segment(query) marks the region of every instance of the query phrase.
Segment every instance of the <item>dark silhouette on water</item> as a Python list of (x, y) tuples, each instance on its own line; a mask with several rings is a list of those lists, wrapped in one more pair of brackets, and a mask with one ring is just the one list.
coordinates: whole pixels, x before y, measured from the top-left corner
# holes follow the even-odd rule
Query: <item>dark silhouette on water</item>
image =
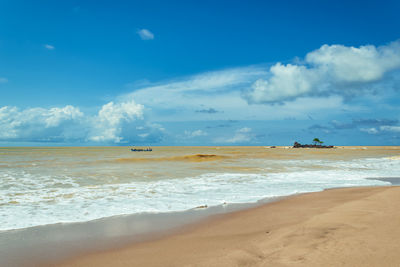
[(317, 145), (316, 144), (310, 145), (312, 144), (305, 144), (303, 145), (297, 142), (295, 142), (293, 146), (293, 148), (334, 148), (334, 146)]
[(151, 152), (152, 150), (152, 148), (148, 148), (144, 149), (140, 148), (132, 148), (131, 151), (136, 152)]

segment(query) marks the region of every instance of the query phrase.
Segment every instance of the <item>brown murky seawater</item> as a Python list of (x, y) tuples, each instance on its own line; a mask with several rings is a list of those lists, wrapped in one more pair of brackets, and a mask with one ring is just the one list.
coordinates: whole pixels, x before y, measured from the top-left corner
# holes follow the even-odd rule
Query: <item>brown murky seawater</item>
[(360, 158), (389, 157), (395, 157), (400, 155), (400, 147), (390, 146), (382, 147), (340, 147), (333, 149), (294, 149), (287, 147), (272, 148), (266, 147), (154, 147), (152, 152), (131, 152), (129, 147), (22, 147), (0, 148), (0, 168), (25, 168), (33, 171), (37, 170), (43, 173), (64, 173), (69, 175), (80, 176), (84, 179), (113, 177), (110, 181), (120, 182), (124, 180), (137, 179), (159, 179), (184, 177), (205, 172), (234, 171), (253, 172), (262, 171), (265, 166), (265, 161), (269, 161), (277, 171), (285, 170), (285, 166), (277, 161), (284, 160), (348, 160)]
[[(337, 186), (367, 185), (379, 183), (363, 179), (370, 177), (385, 177), (398, 175), (400, 152), (400, 147), (340, 147), (333, 149), (295, 149), (287, 147), (154, 147), (152, 152), (132, 152), (129, 147), (0, 147), (0, 225), (5, 229), (10, 229), (66, 221), (83, 221), (101, 217), (147, 211), (152, 212), (183, 210), (206, 204), (210, 206), (228, 202), (238, 202), (255, 201), (261, 198), (322, 189)], [(33, 218), (29, 222), (23, 218)]]

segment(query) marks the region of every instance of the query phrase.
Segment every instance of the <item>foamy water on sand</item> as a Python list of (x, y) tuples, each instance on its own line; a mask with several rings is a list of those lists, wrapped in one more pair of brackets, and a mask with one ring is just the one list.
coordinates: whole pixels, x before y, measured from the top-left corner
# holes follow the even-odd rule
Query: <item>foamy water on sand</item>
[(80, 222), (117, 215), (147, 212), (153, 213), (188, 210), (200, 206), (213, 206), (228, 203), (244, 203), (255, 202), (264, 198), (283, 196), (297, 193), (318, 191), (328, 188), (353, 186), (388, 185), (388, 182), (366, 179), (373, 177), (399, 177), (400, 165), (398, 161), (400, 153), (400, 147), (351, 147), (332, 149), (299, 149), (256, 147), (155, 147), (152, 152), (131, 152), (128, 147), (87, 147), (85, 148), (0, 148), (0, 230), (18, 229), (62, 222)]

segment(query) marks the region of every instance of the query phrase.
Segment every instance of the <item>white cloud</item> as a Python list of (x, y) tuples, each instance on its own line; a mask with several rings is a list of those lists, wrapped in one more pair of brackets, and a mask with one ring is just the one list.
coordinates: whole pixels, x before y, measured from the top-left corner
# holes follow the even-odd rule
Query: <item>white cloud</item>
[(259, 79), (252, 85), (251, 102), (273, 102), (280, 101), (283, 99), (291, 99), (308, 94), (319, 81), (319, 77), (317, 73), (309, 70), (305, 66), (291, 65), (292, 64), (284, 65), (278, 63), (271, 67), (270, 70), (272, 76), (269, 80)]
[(248, 108), (248, 104), (241, 96), (241, 89), (250, 86), (253, 81), (263, 76), (267, 73), (263, 67), (244, 67), (203, 73), (176, 80), (150, 86), (139, 88), (131, 88), (135, 90), (127, 95), (123, 95), (119, 97), (120, 101), (125, 101), (128, 99), (133, 99), (149, 108), (146, 111), (148, 116), (157, 121), (175, 120), (195, 120), (204, 119), (204, 114), (195, 111), (204, 109), (204, 105), (211, 106), (217, 110), (222, 110), (225, 112), (218, 112), (213, 114), (213, 119), (222, 119), (229, 115), (247, 116), (247, 113), (242, 110)]
[(143, 41), (144, 40), (153, 40), (154, 38), (154, 34), (150, 31), (147, 29), (141, 29), (137, 31), (137, 33)]
[(380, 126), (380, 130), (383, 131), (396, 132), (400, 132), (400, 126)]
[(63, 108), (52, 108), (47, 111), (47, 116), (44, 121), (45, 121), (46, 128), (51, 127), (59, 126), (62, 121), (70, 120), (74, 120), (83, 117), (83, 113), (77, 108), (70, 105), (68, 105)]
[(305, 65), (294, 65), (290, 64), (284, 65), (278, 63), (271, 67), (269, 71), (269, 78), (260, 79), (255, 82), (245, 96), (250, 103), (273, 103), (292, 100), (298, 97), (307, 96), (336, 95), (354, 95), (363, 91), (366, 87), (361, 86), (366, 85), (379, 81), (384, 78), (385, 74), (396, 69), (400, 69), (400, 41), (396, 41), (386, 45), (378, 47), (370, 45), (357, 47), (348, 47), (341, 45), (324, 45), (320, 48), (307, 54), (305, 58)]
[(56, 48), (54, 46), (49, 44), (45, 44), (44, 47), (48, 50), (53, 50)]
[(249, 133), (253, 130), (251, 128), (245, 127), (243, 128), (242, 128), (238, 130), (237, 129), (237, 133)]
[(400, 126), (387, 125), (383, 125), (383, 126), (368, 128), (360, 128), (360, 131), (365, 132), (369, 134), (376, 134), (384, 132), (389, 132), (400, 133)]
[(207, 136), (208, 134), (205, 132), (201, 130), (197, 130), (193, 131), (185, 131), (184, 133), (186, 137), (191, 138), (203, 136)]
[(37, 141), (54, 141), (74, 139), (82, 137), (79, 133), (74, 133), (74, 125), (80, 124), (84, 114), (78, 108), (71, 106), (66, 106), (62, 108), (52, 108), (48, 109), (42, 108), (29, 108), (24, 110), (20, 110), (15, 107), (6, 106), (0, 108), (0, 139), (4, 140), (17, 139), (28, 141), (36, 140)]
[[(164, 122), (169, 121), (199, 121), (205, 119), (204, 113), (197, 112), (206, 106), (218, 111), (211, 116), (207, 116), (207, 120), (249, 120), (283, 119), (287, 117), (293, 117), (297, 119), (308, 119), (307, 114), (317, 111), (320, 118), (328, 113), (340, 113), (342, 109), (352, 110), (361, 109), (356, 105), (350, 106), (343, 102), (343, 97), (336, 95), (309, 95), (314, 85), (318, 83), (319, 79), (317, 75), (310, 74), (305, 82), (301, 82), (303, 72), (308, 72), (304, 66), (290, 65), (294, 68), (286, 69), (284, 65), (279, 64), (272, 68), (279, 77), (285, 77), (285, 91), (280, 89), (277, 81), (270, 81), (274, 87), (274, 96), (265, 96), (273, 102), (290, 94), (291, 85), (296, 86), (297, 90), (292, 96), (292, 101), (283, 105), (251, 105), (243, 95), (242, 89), (251, 87), (254, 82), (259, 80), (259, 87), (267, 86), (260, 79), (269, 73), (265, 66), (254, 66), (237, 68), (208, 72), (158, 84), (141, 87), (131, 87), (134, 92), (118, 97), (119, 101), (125, 101), (132, 99), (146, 106), (146, 117), (154, 121)], [(298, 92), (303, 92), (304, 96), (298, 97)], [(259, 97), (260, 99), (266, 95), (262, 92)]]
[(144, 138), (148, 137), (149, 135), (149, 133), (144, 133), (142, 134), (138, 134), (139, 137)]
[(380, 132), (375, 128), (360, 128), (360, 131), (365, 132), (369, 134), (376, 134)]
[(197, 75), (190, 76), (179, 80), (166, 82), (159, 85), (152, 86), (141, 88), (141, 90), (148, 90), (150, 89), (160, 91), (164, 91), (166, 90), (179, 93), (182, 92), (188, 92), (209, 91), (207, 92), (223, 91), (228, 89), (232, 86), (239, 85), (245, 83), (247, 83), (256, 77), (260, 77), (268, 73), (261, 67), (243, 67), (202, 73)]
[(13, 138), (17, 137), (17, 131), (15, 128), (16, 124), (19, 122), (15, 122), (15, 117), (17, 116), (18, 112), (17, 107), (13, 107), (5, 106), (0, 108), (0, 128), (1, 126), (0, 134), (0, 138), (3, 139)]
[(213, 142), (217, 143), (228, 143), (232, 144), (239, 143), (245, 143), (250, 142), (253, 140), (254, 136), (252, 133), (252, 129), (247, 127), (242, 128), (237, 130), (236, 131), (233, 137), (227, 138), (218, 138)]
[[(16, 107), (5, 106), (0, 108), (0, 140), (7, 141), (13, 140), (22, 141), (35, 141), (60, 142), (77, 141), (81, 142), (90, 141), (104, 143), (118, 143), (128, 138), (137, 134), (135, 130), (136, 125), (130, 126), (136, 119), (142, 119), (144, 106), (137, 104), (133, 101), (116, 103), (110, 102), (102, 106), (97, 115), (93, 116), (83, 114), (79, 109), (70, 105), (63, 107), (47, 108), (31, 108), (20, 110)], [(144, 129), (158, 133), (162, 130), (152, 126), (148, 126)], [(129, 128), (129, 131), (123, 135), (124, 128)], [(142, 138), (146, 137), (144, 132), (140, 133)]]
[(319, 49), (307, 54), (306, 58), (306, 62), (314, 65), (322, 71), (322, 72), (333, 76), (334, 80), (341, 82), (369, 82), (381, 79), (385, 73), (393, 69), (400, 67), (400, 42), (396, 41), (385, 46), (376, 47), (371, 45), (356, 47), (348, 47), (341, 45), (324, 45)]
[[(386, 79), (388, 72), (400, 68), (399, 41), (380, 47), (366, 46), (356, 48), (337, 45), (323, 46), (319, 49), (311, 52), (305, 57), (304, 63), (285, 64), (277, 63), (269, 68), (260, 65), (228, 69), (208, 72), (159, 83), (134, 84), (132, 88), (132, 93), (119, 96), (115, 100), (100, 107), (97, 114), (84, 115), (77, 107), (69, 106), (53, 108), (33, 108), (20, 110), (15, 107), (0, 107), (0, 140), (79, 140), (104, 143), (145, 142), (162, 141), (176, 133), (180, 133), (179, 137), (194, 141), (194, 137), (207, 136), (206, 132), (199, 130), (186, 131), (182, 134), (187, 125), (177, 130), (152, 123), (156, 121), (165, 125), (169, 122), (188, 122), (210, 120), (237, 120), (241, 121), (272, 120), (279, 120), (287, 118), (307, 119), (310, 113), (315, 120), (335, 119), (335, 115), (353, 112), (362, 112), (366, 114), (371, 108), (365, 97), (352, 102), (346, 102), (344, 96), (366, 91), (361, 85), (377, 86)], [(259, 137), (250, 128), (244, 127), (215, 141), (219, 143), (237, 144), (254, 143)], [(400, 131), (395, 123), (382, 122), (378, 124), (359, 124), (353, 128), (370, 133), (393, 132)], [(279, 103), (282, 105), (249, 105), (249, 103)], [(393, 72), (389, 74), (396, 79), (398, 72)], [(247, 88), (252, 89), (246, 94), (242, 91)], [(210, 129), (209, 138), (220, 135), (213, 135)], [(375, 103), (382, 103), (382, 99)]]
[(3, 84), (8, 82), (8, 79), (4, 77), (0, 77), (0, 84)]
[(101, 142), (112, 142), (119, 143), (124, 139), (120, 135), (122, 128), (122, 124), (125, 122), (131, 122), (137, 119), (142, 119), (143, 115), (144, 105), (136, 104), (134, 100), (130, 101), (118, 103), (110, 102), (102, 106), (102, 107), (98, 114), (94, 119), (94, 123), (91, 134), (88, 139), (92, 141)]

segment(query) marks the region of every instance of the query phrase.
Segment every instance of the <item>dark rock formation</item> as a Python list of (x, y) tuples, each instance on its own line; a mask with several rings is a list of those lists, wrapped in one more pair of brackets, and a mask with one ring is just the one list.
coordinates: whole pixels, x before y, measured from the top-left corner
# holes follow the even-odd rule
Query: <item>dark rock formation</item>
[(334, 148), (334, 146), (316, 145), (312, 145), (308, 144), (303, 145), (297, 142), (295, 142), (293, 146), (293, 148)]

